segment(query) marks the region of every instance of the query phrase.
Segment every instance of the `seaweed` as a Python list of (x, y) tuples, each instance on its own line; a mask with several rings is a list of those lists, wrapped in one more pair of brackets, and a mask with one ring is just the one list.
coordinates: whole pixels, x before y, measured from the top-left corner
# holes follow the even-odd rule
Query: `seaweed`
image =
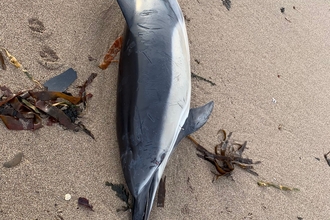
[(196, 144), (196, 148), (199, 153), (197, 156), (209, 162), (215, 166), (217, 172), (211, 172), (215, 175), (215, 179), (217, 179), (221, 176), (230, 176), (236, 165), (245, 170), (253, 175), (258, 176), (258, 174), (253, 169), (252, 164), (257, 164), (261, 161), (253, 162), (252, 159), (242, 157), (242, 152), (246, 149), (247, 143), (246, 141), (242, 144), (236, 142), (231, 140), (232, 132), (227, 135), (225, 130), (221, 129), (217, 134), (222, 134), (222, 138), (220, 138), (220, 144), (215, 146), (215, 153), (212, 153), (202, 146), (194, 139), (190, 136), (187, 137)]
[(44, 101), (39, 100), (39, 101), (36, 102), (36, 107), (44, 112), (53, 118), (57, 121), (62, 125), (71, 130), (78, 131), (79, 129), (79, 128), (76, 124), (72, 123), (69, 117), (60, 109)]
[(17, 68), (22, 68), (22, 66), (15, 57), (11, 55), (7, 49), (3, 48), (3, 49), (5, 52), (5, 53), (9, 60), (9, 62)]
[(82, 110), (79, 106), (75, 105), (70, 105), (64, 104), (64, 108), (62, 110), (64, 114), (68, 117), (69, 117), (69, 118), (72, 123), (74, 123), (82, 112)]
[(6, 70), (6, 66), (2, 52), (0, 50), (0, 60), (1, 66), (3, 70)]
[(0, 115), (0, 117), (1, 119), (9, 130), (32, 130), (34, 127), (33, 120), (29, 119), (19, 119), (9, 116), (4, 115)]
[(106, 184), (106, 186), (110, 186), (112, 190), (116, 192), (116, 196), (122, 200), (123, 201), (127, 203), (128, 203), (129, 198), (129, 194), (127, 190), (125, 189), (124, 184), (114, 184), (107, 181)]
[(80, 87), (79, 96), (83, 96), (84, 95), (86, 91), (85, 91), (87, 86), (91, 84), (96, 77), (97, 75), (96, 73), (92, 73), (84, 83), (82, 86), (78, 86), (79, 89)]
[(0, 88), (4, 95), (1, 98), (4, 100), (0, 104), (0, 117), (8, 129), (13, 130), (27, 130), (36, 129), (41, 127), (41, 118), (36, 114), (32, 111), (29, 110), (29, 107), (20, 102), (18, 97), (11, 92), (7, 87), (0, 87)]
[(114, 59), (116, 56), (120, 51), (122, 46), (123, 40), (122, 36), (121, 36), (117, 38), (111, 46), (108, 51), (104, 57), (103, 61), (102, 62), (99, 66), (102, 70), (105, 70), (114, 60)]
[(328, 153), (324, 154), (324, 157), (327, 162), (327, 163), (330, 167), (330, 158), (329, 160), (328, 155), (330, 154), (330, 150)]
[(82, 102), (82, 97), (77, 97), (71, 96), (61, 92), (49, 91), (39, 91), (33, 92), (35, 91), (29, 91), (29, 94), (34, 98), (41, 101), (54, 101), (59, 98), (65, 99), (73, 104), (78, 104)]
[(231, 1), (229, 0), (222, 0), (223, 5), (225, 6), (228, 11), (230, 10), (231, 6)]
[(299, 189), (297, 188), (290, 187), (282, 185), (275, 184), (270, 182), (260, 181), (258, 181), (257, 184), (262, 187), (272, 187), (285, 191), (299, 191)]
[(28, 71), (24, 68), (23, 68), (22, 64), (18, 62), (18, 61), (14, 56), (10, 54), (8, 50), (4, 48), (2, 48), (5, 52), (6, 55), (9, 60), (9, 62), (17, 68), (21, 70), (29, 79), (37, 84), (39, 88), (43, 88), (43, 87), (40, 83), (40, 82), (34, 79), (32, 75), (28, 73)]
[(81, 130), (87, 134), (88, 135), (95, 140), (95, 138), (91, 131), (87, 129), (83, 123), (82, 122), (78, 122), (78, 124), (77, 124)]
[(164, 207), (165, 203), (165, 199), (166, 189), (165, 187), (166, 183), (166, 176), (164, 176), (160, 181), (158, 189), (157, 208), (158, 207)]
[(79, 89), (80, 87), (79, 96), (82, 97), (82, 101), (81, 99), (82, 103), (83, 101), (84, 107), (86, 107), (86, 102), (88, 98), (89, 100), (92, 96), (92, 94), (86, 94), (86, 87), (91, 84), (96, 77), (97, 75), (96, 73), (92, 73), (89, 77), (84, 83), (82, 86), (78, 86)]
[(93, 208), (93, 207), (90, 203), (89, 205), (89, 200), (83, 197), (79, 197), (78, 200), (78, 205), (85, 207), (90, 210), (93, 211), (94, 211)]
[(191, 71), (191, 76), (194, 78), (196, 78), (200, 80), (202, 80), (209, 83), (213, 86), (217, 85), (213, 82), (207, 79), (196, 74), (192, 72)]
[(15, 94), (8, 88), (5, 86), (0, 86), (1, 101), (0, 102), (0, 118), (9, 130), (34, 130), (42, 127), (42, 118), (48, 117), (49, 121), (53, 122), (57, 122), (69, 130), (78, 131), (83, 131), (95, 140), (95, 138), (92, 133), (80, 122), (77, 123), (76, 120), (84, 109), (78, 105), (84, 102), (84, 106), (87, 99), (86, 97), (90, 98), (93, 95), (89, 94), (85, 95), (86, 88), (96, 76), (94, 72), (85, 83), (80, 87), (84, 90), (83, 94), (79, 92), (79, 96), (73, 96), (66, 93), (54, 91), (47, 91), (43, 90), (39, 91), (31, 90), (19, 92)]
[(106, 181), (105, 185), (108, 186), (110, 186), (112, 190), (116, 192), (116, 196), (122, 200), (122, 201), (126, 203), (126, 206), (123, 206), (122, 209), (117, 209), (117, 212), (122, 211), (126, 211), (132, 208), (129, 202), (129, 193), (126, 189), (124, 185), (125, 184), (114, 184), (107, 181)]

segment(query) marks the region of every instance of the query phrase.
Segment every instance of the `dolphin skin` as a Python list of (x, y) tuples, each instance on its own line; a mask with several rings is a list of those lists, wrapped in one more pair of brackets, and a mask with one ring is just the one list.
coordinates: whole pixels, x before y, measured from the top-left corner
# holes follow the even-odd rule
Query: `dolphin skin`
[(191, 85), (190, 57), (187, 33), (183, 15), (177, 0), (117, 0), (125, 18), (126, 24), (122, 48), (120, 55), (117, 97), (117, 136), (119, 144), (122, 167), (127, 185), (133, 198), (132, 220), (148, 220), (158, 185), (169, 158), (178, 143), (187, 135), (197, 130), (205, 124), (213, 108), (213, 101), (199, 108), (190, 109)]

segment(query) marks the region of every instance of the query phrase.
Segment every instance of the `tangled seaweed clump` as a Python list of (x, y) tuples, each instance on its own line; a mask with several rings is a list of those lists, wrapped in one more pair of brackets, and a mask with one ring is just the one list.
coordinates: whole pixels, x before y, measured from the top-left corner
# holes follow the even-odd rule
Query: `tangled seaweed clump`
[[(31, 90), (22, 91), (15, 93), (5, 86), (0, 86), (0, 118), (9, 130), (35, 130), (41, 128), (43, 123), (43, 119), (48, 119), (48, 125), (57, 122), (69, 130), (78, 131), (83, 131), (94, 139), (93, 134), (80, 122), (76, 123), (76, 119), (79, 118), (86, 104), (87, 100), (91, 98), (93, 94), (86, 94), (86, 88), (98, 74), (92, 73), (83, 85), (78, 87), (80, 88), (78, 96), (74, 96), (70, 94), (60, 91), (49, 91), (36, 80), (23, 67), (14, 56), (12, 56), (5, 48), (4, 50), (11, 64), (22, 71), (30, 80), (36, 83), (37, 87)], [(76, 78), (72, 77), (68, 80), (68, 76), (75, 70), (70, 69), (61, 74), (53, 78), (48, 81), (58, 85), (65, 90)], [(0, 59), (2, 66), (5, 66), (2, 53)]]
[(252, 164), (257, 164), (261, 162), (259, 161), (253, 162), (252, 159), (242, 157), (242, 152), (246, 149), (247, 143), (246, 141), (242, 144), (236, 142), (231, 140), (232, 132), (229, 133), (228, 136), (225, 130), (221, 129), (217, 134), (221, 134), (222, 138), (220, 138), (220, 144), (215, 146), (215, 153), (212, 153), (202, 146), (195, 140), (190, 136), (187, 137), (197, 145), (196, 149), (201, 154), (197, 154), (197, 156), (211, 163), (215, 166), (217, 172), (211, 172), (215, 174), (215, 179), (217, 179), (221, 176), (230, 176), (236, 165), (250, 173), (258, 177), (258, 173), (253, 170)]
[(83, 100), (87, 97), (75, 97), (61, 92), (45, 91), (34, 91), (30, 90), (25, 92), (13, 93), (10, 89), (5, 86), (0, 86), (1, 97), (0, 106), (0, 117), (8, 129), (13, 130), (35, 130), (42, 127), (42, 119), (48, 118), (49, 122), (48, 125), (57, 122), (70, 130), (77, 131), (82, 130), (86, 132), (86, 129), (79, 123), (74, 123), (84, 109), (78, 104), (83, 103)]

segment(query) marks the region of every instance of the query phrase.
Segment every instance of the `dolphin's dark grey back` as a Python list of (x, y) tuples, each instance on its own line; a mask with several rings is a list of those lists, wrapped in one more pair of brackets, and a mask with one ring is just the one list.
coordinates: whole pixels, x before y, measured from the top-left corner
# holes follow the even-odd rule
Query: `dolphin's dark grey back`
[(134, 17), (135, 11), (135, 4), (136, 0), (117, 0), (118, 4), (120, 7), (124, 17), (125, 17), (126, 22), (128, 26), (131, 26), (133, 17)]
[[(132, 27), (131, 26), (134, 21), (134, 17), (136, 16), (136, 7), (137, 3), (140, 4), (144, 4), (147, 2), (157, 2), (157, 0), (117, 0), (118, 4), (120, 7), (127, 23), (128, 27)], [(177, 4), (177, 0), (163, 0), (162, 2), (169, 6), (166, 7), (170, 8), (178, 19), (183, 21), (183, 19), (180, 7), (177, 7), (178, 3)]]

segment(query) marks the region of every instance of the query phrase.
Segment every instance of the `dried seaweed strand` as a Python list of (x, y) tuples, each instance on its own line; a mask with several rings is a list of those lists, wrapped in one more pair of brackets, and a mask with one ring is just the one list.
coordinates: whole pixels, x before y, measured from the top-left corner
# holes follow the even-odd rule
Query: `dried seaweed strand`
[(120, 51), (122, 46), (122, 42), (123, 40), (122, 36), (119, 36), (114, 42), (109, 49), (107, 53), (104, 57), (104, 59), (100, 65), (99, 64), (99, 68), (103, 69), (104, 70), (113, 62), (115, 57)]
[(213, 82), (207, 79), (196, 74), (192, 72), (191, 71), (191, 76), (200, 80), (202, 80), (209, 83), (213, 86), (217, 85)]
[(84, 96), (86, 92), (86, 90), (85, 92), (87, 86), (90, 85), (97, 76), (97, 73), (92, 73), (87, 80), (86, 80), (82, 86), (78, 86), (79, 89), (80, 87), (79, 96)]
[(29, 79), (37, 84), (39, 88), (43, 89), (44, 88), (42, 84), (38, 81), (33, 78), (31, 74), (28, 73), (26, 69), (22, 69), (22, 70)]
[(299, 189), (297, 188), (290, 187), (282, 185), (275, 184), (270, 182), (260, 181), (258, 181), (257, 184), (262, 187), (272, 187), (285, 191), (299, 191)]
[(6, 70), (6, 67), (3, 55), (1, 51), (0, 52), (0, 62), (3, 70)]
[(32, 75), (28, 73), (28, 71), (24, 68), (23, 67), (14, 56), (11, 55), (7, 49), (3, 48), (1, 48), (5, 51), (6, 55), (8, 58), (11, 64), (15, 66), (15, 67), (19, 69), (32, 81), (38, 85), (38, 87), (43, 89), (44, 88), (39, 81), (35, 80), (32, 76)]

